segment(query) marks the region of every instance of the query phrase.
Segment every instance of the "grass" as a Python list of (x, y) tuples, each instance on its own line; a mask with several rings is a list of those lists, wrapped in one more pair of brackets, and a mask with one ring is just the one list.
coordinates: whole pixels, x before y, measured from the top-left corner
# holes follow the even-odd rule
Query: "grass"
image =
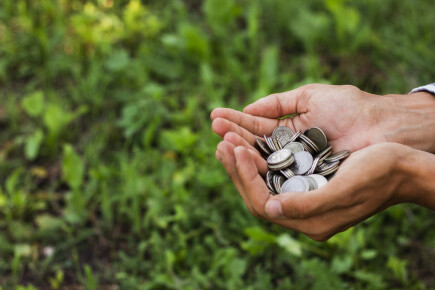
[(323, 243), (314, 242), (297, 233), (258, 220), (251, 216), (220, 165), (213, 157), (219, 139), (210, 130), (209, 112), (217, 106), (239, 108), (270, 93), (287, 90), (312, 82), (355, 85), (371, 93), (406, 93), (415, 87), (435, 80), (434, 62), (435, 24), (430, 1), (376, 1), (312, 0), (303, 2), (282, 0), (246, 1), (225, 0), (155, 1), (51, 1), (4, 0), (0, 4), (0, 283), (4, 289), (60, 288), (79, 284), (88, 289), (110, 286), (125, 289), (304, 289), (368, 289), (389, 288), (426, 289), (435, 287), (432, 273), (435, 241), (434, 214), (428, 210), (409, 205), (396, 206)]

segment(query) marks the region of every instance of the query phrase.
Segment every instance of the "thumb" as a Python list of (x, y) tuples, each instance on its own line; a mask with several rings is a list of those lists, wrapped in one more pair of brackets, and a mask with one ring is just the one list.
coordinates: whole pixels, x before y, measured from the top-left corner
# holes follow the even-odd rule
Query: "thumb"
[(288, 192), (273, 196), (269, 199), (265, 205), (265, 213), (271, 218), (275, 218), (306, 219), (336, 209), (341, 208), (339, 193), (327, 191), (327, 186), (324, 187), (317, 190), (306, 192)]
[(244, 108), (243, 112), (252, 115), (264, 117), (269, 118), (277, 118), (291, 114), (298, 113), (303, 113), (307, 112), (308, 96), (306, 88), (308, 86), (304, 86), (297, 89), (282, 93), (276, 93), (260, 99)]

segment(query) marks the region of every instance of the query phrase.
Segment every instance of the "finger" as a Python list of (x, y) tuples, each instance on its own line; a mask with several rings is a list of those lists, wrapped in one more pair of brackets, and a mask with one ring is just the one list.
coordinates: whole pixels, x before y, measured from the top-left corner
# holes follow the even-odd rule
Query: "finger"
[(230, 121), (240, 126), (255, 135), (260, 136), (266, 135), (270, 135), (274, 128), (278, 126), (278, 120), (260, 117), (255, 116), (241, 112), (236, 110), (224, 108), (218, 108), (212, 111), (211, 116), (212, 120), (215, 120), (217, 118), (222, 118)]
[(250, 153), (260, 173), (260, 174), (264, 176), (267, 172), (268, 171), (268, 167), (267, 162), (263, 158), (256, 148), (252, 146), (244, 139), (239, 135), (233, 132), (229, 132), (224, 136), (224, 140), (229, 142), (233, 144), (235, 147), (240, 146), (242, 146), (249, 150)]
[(234, 154), (234, 150), (235, 146), (227, 141), (221, 141), (217, 147), (218, 155), (222, 156), (221, 159), (222, 159), (221, 163), (224, 165), (225, 169), (232, 180), (236, 188), (243, 200), (246, 205), (251, 212), (254, 213), (253, 209), (240, 181), (236, 169), (236, 160)]
[(238, 134), (234, 132), (230, 131), (225, 134), (223, 140), (227, 141), (231, 143), (235, 146), (242, 146), (246, 148), (246, 149), (250, 149), (258, 152), (258, 150), (245, 139)]
[(337, 181), (334, 183), (331, 182), (319, 189), (307, 192), (287, 192), (275, 196), (270, 199), (271, 204), (266, 206), (266, 211), (270, 217), (277, 218), (285, 217), (291, 219), (306, 219), (332, 211), (348, 207), (355, 205), (350, 189), (343, 181)]
[(252, 157), (248, 150), (241, 146), (237, 146), (234, 150), (236, 161), (236, 165), (237, 173), (239, 177), (240, 181), (246, 195), (249, 200), (252, 207), (261, 217), (266, 217), (264, 210), (266, 202), (268, 201), (271, 195), (263, 179), (259, 174), (258, 170)]
[(234, 132), (236, 133), (246, 140), (250, 145), (254, 145), (256, 142), (256, 138), (258, 138), (258, 136), (254, 135), (250, 132), (236, 124), (232, 122), (225, 119), (220, 118), (216, 118), (212, 123), (212, 128), (214, 132), (223, 138), (227, 132)]
[(277, 118), (291, 114), (296, 113), (304, 113), (308, 112), (308, 102), (312, 91), (318, 85), (306, 85), (291, 91), (280, 93), (273, 94), (266, 97), (260, 99), (244, 108), (243, 112), (251, 115), (269, 118)]

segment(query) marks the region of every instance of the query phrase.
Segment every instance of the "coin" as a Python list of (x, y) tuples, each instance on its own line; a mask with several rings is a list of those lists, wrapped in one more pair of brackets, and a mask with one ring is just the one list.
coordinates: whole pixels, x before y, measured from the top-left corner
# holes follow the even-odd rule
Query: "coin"
[(327, 159), (326, 157), (325, 162), (331, 163), (334, 162), (341, 160), (349, 156), (350, 154), (351, 153), (347, 150), (345, 150), (331, 154)]
[(331, 155), (332, 152), (330, 150), (329, 152), (324, 155), (324, 156), (319, 159), (318, 165), (319, 165), (323, 164), (325, 159), (330, 155)]
[(332, 146), (328, 145), (326, 137), (320, 128), (314, 127), (306, 130), (304, 135), (299, 129), (295, 134), (288, 128), (283, 126), (279, 126), (274, 129), (271, 136), (264, 136), (264, 141), (259, 138), (255, 140), (261, 152), (267, 156), (267, 161), (269, 170), (265, 177), (265, 181), (268, 188), (272, 194), (279, 194), (283, 192), (299, 191), (301, 192), (313, 190), (320, 188), (326, 184), (333, 177), (340, 166), (340, 161), (348, 156), (350, 152), (346, 150), (332, 154)]
[(319, 165), (321, 165), (327, 157), (331, 154), (332, 150), (332, 146), (329, 146), (315, 156), (320, 158), (318, 164)]
[(269, 190), (274, 194), (276, 194), (276, 192), (273, 186), (273, 175), (274, 175), (272, 171), (268, 171), (266, 174), (266, 184)]
[(300, 176), (294, 176), (283, 183), (281, 187), (281, 193), (290, 192), (304, 192), (309, 191), (310, 187), (310, 185), (308, 181), (304, 178)]
[(305, 142), (301, 140), (300, 142), (303, 146), (304, 147), (304, 151), (306, 151), (310, 153), (312, 155), (314, 155), (315, 154), (312, 148), (305, 143)]
[(340, 167), (339, 162), (335, 163), (331, 163), (331, 164), (335, 164), (336, 165), (324, 171), (318, 173), (321, 175), (326, 176), (327, 176), (331, 174), (336, 172), (339, 168)]
[(337, 161), (333, 163), (326, 163), (326, 162), (321, 165), (317, 166), (316, 171), (317, 172), (319, 173), (324, 172), (330, 169), (339, 164), (339, 161)]
[(256, 142), (258, 146), (262, 151), (263, 152), (267, 155), (270, 155), (271, 153), (269, 149), (267, 144), (259, 138), (258, 139), (257, 137)]
[(294, 161), (294, 156), (292, 155), (289, 159), (281, 163), (274, 165), (268, 165), (269, 169), (275, 171), (281, 170), (291, 165)]
[(312, 177), (308, 176), (304, 176), (304, 177), (308, 182), (310, 186), (309, 190), (314, 190), (318, 188), (317, 183)]
[(272, 136), (271, 138), (274, 145), (277, 150), (283, 149), (282, 148), (275, 137)]
[(290, 168), (296, 175), (300, 175), (306, 173), (311, 167), (313, 162), (313, 158), (311, 154), (305, 151), (301, 151), (294, 154), (294, 158), (295, 158), (294, 162), (291, 164)]
[(286, 168), (281, 170), (280, 169), (281, 174), (282, 174), (288, 179), (296, 175), (288, 168)]
[(322, 130), (320, 128), (316, 127), (312, 127), (304, 132), (305, 137), (306, 136), (316, 144), (319, 150), (317, 151), (321, 151), (325, 149), (328, 145), (326, 136)]
[(296, 132), (293, 136), (288, 142), (289, 143), (293, 142), (300, 137), (301, 134), (302, 136), (302, 131), (300, 130)]
[(285, 126), (279, 126), (275, 128), (272, 133), (272, 138), (277, 142), (279, 147), (282, 148), (289, 142), (294, 135), (293, 131), (289, 128)]
[(320, 159), (319, 157), (316, 157), (314, 160), (312, 165), (306, 174), (307, 175), (309, 175), (313, 174), (317, 166)]
[(279, 194), (281, 193), (281, 187), (285, 180), (284, 177), (278, 174), (275, 174), (273, 178), (273, 184), (276, 192)]
[(278, 150), (277, 149), (275, 146), (271, 137), (267, 137), (266, 142), (269, 147), (273, 153), (274, 152)]
[(300, 138), (303, 142), (305, 142), (308, 146), (312, 148), (315, 153), (320, 152), (320, 150), (316, 144), (308, 137), (304, 135), (301, 135)]
[(322, 187), (328, 183), (328, 181), (324, 176), (317, 174), (310, 174), (312, 175), (307, 176), (312, 178), (316, 181), (317, 185), (317, 188), (321, 188)]
[(276, 165), (284, 162), (288, 160), (292, 155), (292, 151), (289, 149), (281, 149), (271, 154), (267, 159), (267, 163), (270, 165)]
[(331, 152), (332, 148), (332, 146), (327, 146), (327, 148), (326, 148), (317, 154), (316, 156), (317, 158), (317, 156), (321, 158), (323, 157), (330, 152)]
[(304, 147), (301, 143), (297, 142), (289, 142), (291, 143), (287, 143), (283, 148), (291, 150), (293, 154), (297, 152), (304, 151)]

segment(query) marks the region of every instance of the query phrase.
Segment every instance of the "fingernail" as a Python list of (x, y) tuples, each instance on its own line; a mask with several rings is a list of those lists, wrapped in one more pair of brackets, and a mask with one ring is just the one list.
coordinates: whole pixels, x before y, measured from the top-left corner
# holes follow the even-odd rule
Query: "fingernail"
[(216, 154), (216, 158), (222, 163), (224, 158), (223, 159), (223, 154), (218, 150), (217, 149), (215, 156)]
[(282, 218), (283, 216), (281, 202), (277, 200), (271, 200), (267, 202), (265, 208), (266, 214), (271, 218)]
[(223, 162), (224, 161), (224, 157), (222, 153), (220, 152), (218, 152), (218, 157), (221, 162)]

